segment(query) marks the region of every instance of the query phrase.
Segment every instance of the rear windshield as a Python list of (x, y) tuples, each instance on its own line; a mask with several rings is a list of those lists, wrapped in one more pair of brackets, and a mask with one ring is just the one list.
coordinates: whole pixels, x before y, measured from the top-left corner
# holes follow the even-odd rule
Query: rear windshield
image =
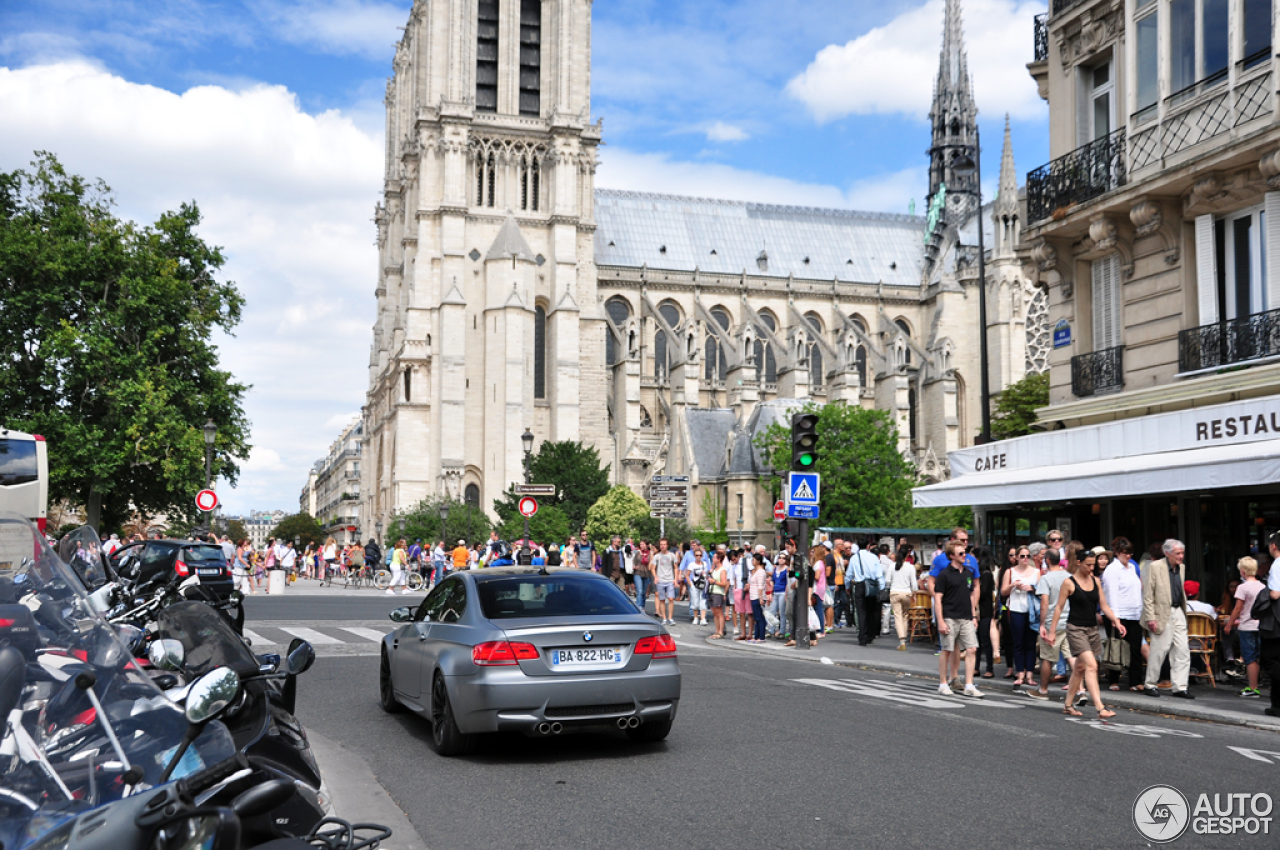
[(207, 546), (195, 546), (184, 549), (184, 557), (192, 560), (215, 561), (226, 561), (226, 555), (220, 547), (205, 545)]
[(37, 448), (35, 440), (0, 439), (0, 486), (9, 486), (28, 483), (38, 480)]
[(491, 620), (531, 617), (564, 617), (637, 614), (637, 608), (612, 582), (588, 579), (583, 577), (552, 575), (547, 576), (531, 575), (479, 581), (477, 589), (483, 615)]

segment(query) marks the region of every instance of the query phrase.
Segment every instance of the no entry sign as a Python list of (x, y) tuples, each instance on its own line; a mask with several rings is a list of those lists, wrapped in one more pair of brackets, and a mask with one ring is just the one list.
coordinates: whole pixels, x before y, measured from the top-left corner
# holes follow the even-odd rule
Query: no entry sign
[(520, 514), (526, 517), (532, 517), (537, 513), (538, 507), (538, 503), (536, 499), (531, 497), (524, 497), (519, 500), (518, 507)]
[(195, 504), (200, 511), (207, 512), (213, 511), (218, 505), (218, 498), (215, 492), (210, 489), (203, 489), (197, 493), (195, 500)]
[(784, 502), (782, 500), (778, 500), (775, 504), (773, 513), (775, 521), (781, 521), (786, 518), (786, 514)]

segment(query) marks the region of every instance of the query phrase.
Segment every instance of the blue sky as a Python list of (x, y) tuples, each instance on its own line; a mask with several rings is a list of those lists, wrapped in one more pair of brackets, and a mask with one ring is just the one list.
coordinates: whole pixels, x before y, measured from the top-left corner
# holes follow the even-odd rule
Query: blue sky
[[(371, 218), (382, 171), (382, 96), (393, 50), (412, 3), (380, 0), (8, 0), (0, 5), (0, 172), (24, 166), (35, 149), (52, 150), (76, 173), (103, 178), (113, 187), (122, 215), (149, 221), (183, 200), (196, 199), (207, 216), (203, 234), (228, 253), (227, 275), (245, 292), (250, 309), (235, 339), (222, 341), (223, 361), (254, 388), (247, 402), (255, 449), (237, 490), (223, 493), (229, 511), (295, 507), (306, 471), (363, 403), (377, 266)], [(792, 4), (770, 0), (595, 0), (593, 16), (593, 114), (605, 120), (598, 185), (763, 201), (905, 212), (912, 199), (920, 210), (926, 186), (927, 111), (941, 37), (942, 0), (806, 0)], [(1023, 66), (1032, 56), (1032, 16), (1045, 9), (1043, 0), (965, 0), (964, 23), (984, 139), (984, 184), (994, 189), (1005, 112), (1011, 113), (1019, 178), (1048, 159), (1047, 112)]]

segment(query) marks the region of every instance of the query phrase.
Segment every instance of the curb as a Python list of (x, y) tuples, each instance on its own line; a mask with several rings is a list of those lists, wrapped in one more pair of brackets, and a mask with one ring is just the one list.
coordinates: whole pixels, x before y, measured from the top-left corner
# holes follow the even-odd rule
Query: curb
[[(1149, 715), (1230, 725), (1271, 732), (1280, 732), (1280, 721), (1263, 715), (1258, 717), (1217, 709), (1187, 705), (1185, 701), (1162, 697), (1158, 702), (1150, 697), (1127, 696), (1105, 690), (1104, 701), (1109, 705)], [(936, 678), (936, 674), (924, 674), (917, 668), (890, 662), (851, 661), (828, 658), (829, 665), (922, 678)], [(753, 653), (802, 662), (822, 664), (823, 656), (787, 655), (779, 649), (770, 649), (747, 645), (734, 645), (723, 640), (714, 641), (704, 637), (704, 642), (711, 647), (731, 651)], [(1001, 690), (1014, 694), (1012, 687), (999, 680), (986, 679), (980, 687), (989, 690)], [(1166, 710), (1172, 705), (1177, 707), (1176, 711)]]
[(380, 845), (387, 850), (427, 850), (426, 844), (418, 834), (405, 813), (379, 782), (374, 772), (360, 755), (319, 733), (308, 728), (307, 737), (332, 801), (333, 815), (352, 822), (370, 822), (384, 825), (392, 831), (392, 838)]

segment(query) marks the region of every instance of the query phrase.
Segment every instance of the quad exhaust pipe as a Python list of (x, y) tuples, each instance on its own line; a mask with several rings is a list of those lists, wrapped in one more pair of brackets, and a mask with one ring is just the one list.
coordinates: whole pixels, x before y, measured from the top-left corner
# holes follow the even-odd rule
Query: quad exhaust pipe
[(617, 725), (620, 730), (624, 730), (630, 728), (635, 728), (641, 725), (641, 719), (635, 716), (629, 717), (620, 717), (617, 721)]
[(536, 728), (538, 733), (544, 736), (549, 735), (559, 735), (563, 730), (563, 725), (559, 722), (552, 723), (543, 721)]

